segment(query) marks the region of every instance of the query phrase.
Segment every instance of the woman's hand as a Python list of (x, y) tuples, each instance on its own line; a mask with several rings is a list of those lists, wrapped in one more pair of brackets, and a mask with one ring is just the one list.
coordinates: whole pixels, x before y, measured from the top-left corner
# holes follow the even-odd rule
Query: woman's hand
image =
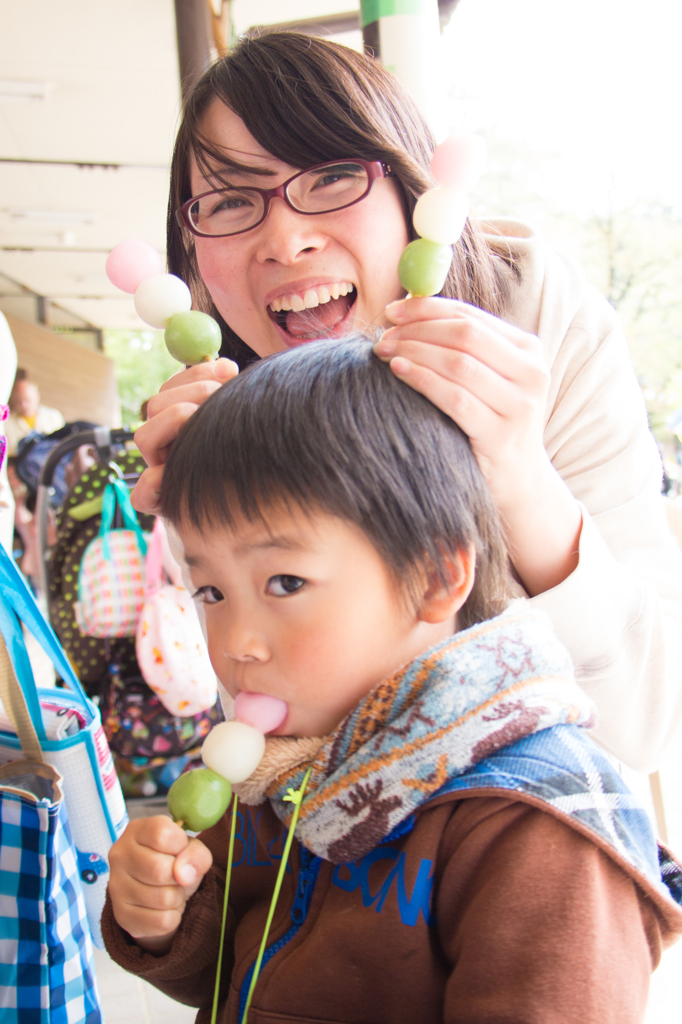
[(200, 363), (176, 374), (163, 384), (158, 394), (150, 399), (148, 405), (149, 420), (135, 432), (135, 441), (149, 468), (143, 472), (131, 494), (132, 505), (139, 511), (153, 514), (157, 512), (163, 469), (173, 442), (184, 424), (195, 411), (212, 393), (238, 373), (238, 365), (227, 359), (221, 358), (215, 361)]
[(449, 416), (466, 432), (502, 519), (515, 568), (530, 595), (555, 587), (576, 568), (581, 519), (579, 506), (551, 464), (542, 441), (550, 376), (539, 339), (481, 310), (458, 301), (439, 298), (414, 298), (393, 303), (387, 309), (387, 317), (398, 326), (389, 329), (374, 349), (381, 358), (389, 360), (394, 375), (418, 391)]

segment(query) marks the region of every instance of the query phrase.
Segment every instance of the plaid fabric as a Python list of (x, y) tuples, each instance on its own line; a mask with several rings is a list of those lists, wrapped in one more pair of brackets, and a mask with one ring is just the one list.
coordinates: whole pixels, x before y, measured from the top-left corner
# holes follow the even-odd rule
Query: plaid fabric
[(81, 566), (79, 578), (79, 601), (76, 610), (76, 618), (82, 633), (94, 636), (119, 637), (134, 635), (145, 597), (144, 586), (144, 563), (137, 536), (132, 530), (116, 529), (94, 539), (86, 550)]
[(447, 782), (434, 796), (474, 789), (495, 789), (526, 793), (547, 803), (551, 809), (584, 832), (592, 833), (614, 850), (616, 854), (665, 898), (682, 907), (682, 869), (669, 852), (657, 845), (647, 813), (593, 741), (574, 725), (560, 725), (526, 737), (489, 755), (463, 774)]
[(74, 850), (62, 801), (54, 802), (48, 797), (35, 801), (0, 788), (0, 1018), (3, 1024), (101, 1024), (102, 1019), (94, 970), (93, 954)]

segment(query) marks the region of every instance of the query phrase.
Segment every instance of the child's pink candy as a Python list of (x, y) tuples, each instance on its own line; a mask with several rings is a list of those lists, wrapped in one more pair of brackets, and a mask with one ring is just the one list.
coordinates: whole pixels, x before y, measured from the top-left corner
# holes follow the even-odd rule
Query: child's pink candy
[(105, 270), (110, 282), (123, 291), (131, 294), (135, 292), (142, 281), (150, 277), (164, 273), (163, 260), (159, 252), (149, 243), (139, 240), (129, 239), (120, 243), (110, 252), (105, 265)]
[(286, 702), (276, 697), (261, 693), (255, 693), (240, 691), (235, 698), (234, 707), (235, 719), (251, 726), (264, 734), (271, 732), (278, 728), (284, 721), (288, 712), (288, 706)]
[(449, 136), (435, 149), (431, 161), (431, 170), (434, 178), (439, 185), (449, 189), (470, 193), (476, 186), (483, 172), (486, 158), (486, 145), (482, 137), (475, 135), (463, 135), (461, 136)]

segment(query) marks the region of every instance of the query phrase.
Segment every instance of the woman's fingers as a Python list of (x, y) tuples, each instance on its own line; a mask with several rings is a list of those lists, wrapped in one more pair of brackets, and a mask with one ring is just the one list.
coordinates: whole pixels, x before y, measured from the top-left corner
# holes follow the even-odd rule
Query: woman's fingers
[(130, 494), (131, 503), (136, 510), (142, 513), (155, 515), (160, 513), (159, 502), (164, 466), (160, 465), (144, 470)]
[(397, 347), (393, 354), (398, 354), (398, 347), (405, 341), (423, 341), (432, 345), (456, 349), (470, 353), (485, 362), (510, 379), (515, 379), (527, 364), (542, 363), (542, 351), (540, 342), (536, 337), (487, 314), (480, 316), (470, 314), (471, 308), (460, 303), (452, 303), (460, 308), (460, 312), (453, 315), (410, 322), (387, 330), (375, 348), (378, 354), (383, 354), (392, 345)]
[(135, 441), (148, 466), (152, 467), (163, 464), (167, 461), (168, 453), (181, 428), (198, 407), (198, 403), (192, 402), (180, 402), (176, 402), (158, 413), (140, 427), (135, 433)]
[(148, 414), (150, 419), (176, 402), (193, 402), (198, 406), (224, 383), (238, 374), (238, 368), (235, 362), (224, 358), (213, 361), (204, 362), (188, 368), (175, 374), (162, 385), (158, 394), (149, 399)]
[(207, 379), (174, 387), (172, 390), (160, 391), (148, 400), (148, 423), (160, 414), (174, 405), (182, 403), (190, 403), (197, 407), (203, 403), (211, 394), (222, 386), (219, 382), (212, 379)]
[(488, 437), (501, 426), (502, 417), (489, 403), (476, 395), (468, 388), (451, 380), (446, 380), (439, 372), (420, 364), (415, 364), (402, 357), (396, 357), (390, 363), (391, 369), (395, 376), (421, 394), (457, 423), (473, 442), (477, 439)]
[(227, 381), (237, 375), (239, 367), (233, 362), (222, 357), (216, 361), (202, 363), (179, 372), (163, 384), (160, 392), (149, 400), (148, 407), (149, 419), (135, 432), (135, 441), (149, 468), (141, 476), (131, 494), (132, 505), (142, 513), (157, 514), (163, 466), (167, 460), (169, 451), (183, 425), (204, 401)]
[(436, 320), (456, 320), (461, 319), (481, 323), (502, 334), (519, 347), (525, 347), (535, 340), (533, 336), (487, 312), (477, 307), (458, 300), (435, 297), (415, 297), (395, 302), (386, 307), (386, 317), (398, 327), (407, 327), (418, 322)]
[[(506, 373), (500, 367), (501, 358), (493, 359), (488, 350), (474, 355), (460, 349), (427, 342), (405, 341), (395, 347), (395, 355), (390, 357), (390, 365), (394, 372), (401, 366), (400, 376), (421, 392), (425, 393), (416, 381), (421, 380), (420, 371), (430, 371), (440, 378), (446, 390), (448, 383), (458, 385), (483, 402), (499, 415), (509, 417), (523, 412), (527, 401), (543, 394), (546, 383), (546, 370), (524, 356), (504, 360)], [(388, 355), (380, 342), (376, 347), (377, 354), (386, 359)], [(451, 410), (435, 402), (446, 414), (451, 415)], [(425, 394), (433, 402), (432, 394)], [(413, 368), (408, 371), (407, 363)], [(424, 380), (431, 379), (425, 375)]]
[(182, 386), (208, 380), (214, 380), (220, 385), (238, 374), (237, 364), (230, 360), (223, 357), (213, 361), (206, 361), (186, 368), (173, 375), (160, 388), (161, 393)]

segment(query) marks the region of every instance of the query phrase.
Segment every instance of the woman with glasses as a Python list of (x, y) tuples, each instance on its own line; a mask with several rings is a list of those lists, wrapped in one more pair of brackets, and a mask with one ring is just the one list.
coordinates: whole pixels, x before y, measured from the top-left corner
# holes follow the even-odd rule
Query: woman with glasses
[(178, 373), (149, 404), (150, 421), (138, 430), (138, 443), (149, 464), (133, 496), (138, 508), (153, 511), (167, 451), (183, 422), (214, 389), (251, 361), (312, 339), (389, 327), (375, 348), (400, 379), (426, 396), (465, 430), (499, 509), (520, 591), (548, 613), (574, 660), (578, 681), (597, 703), (596, 738), (623, 762), (650, 771), (679, 731), (682, 712), (682, 557), (667, 529), (660, 491), (661, 467), (627, 349), (612, 309), (585, 281), (577, 267), (520, 224), (468, 220), (441, 297), (405, 300), (396, 272), (400, 253), (414, 235), (410, 216), (418, 195), (430, 187), (429, 162), (434, 142), (418, 111), (393, 77), (374, 61), (328, 41), (292, 34), (274, 33), (246, 41), (206, 72), (188, 103), (174, 153), (168, 220), (168, 268), (189, 283), (196, 307), (217, 317), (223, 332), (223, 359)]

